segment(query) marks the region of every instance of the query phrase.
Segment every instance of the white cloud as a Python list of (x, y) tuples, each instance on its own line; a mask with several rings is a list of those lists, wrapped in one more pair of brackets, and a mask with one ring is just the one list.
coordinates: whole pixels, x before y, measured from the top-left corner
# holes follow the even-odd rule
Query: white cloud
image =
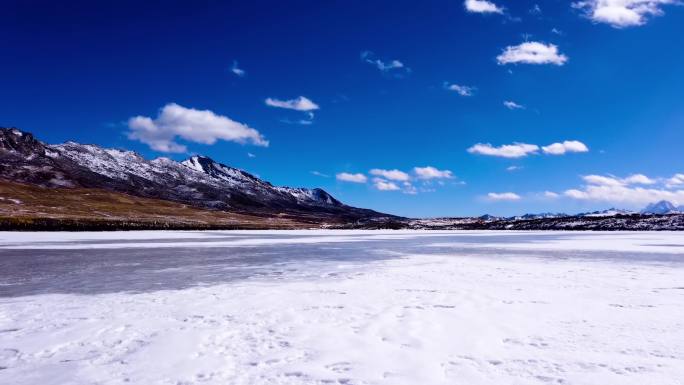
[(455, 84), (451, 84), (445, 83), (444, 85), (445, 89), (456, 92), (457, 93), (461, 96), (472, 96), (475, 89), (474, 87), (467, 86)]
[[(566, 190), (564, 196), (574, 199), (590, 201), (607, 202), (614, 204), (620, 204), (637, 206), (651, 203), (662, 200), (667, 200), (677, 204), (684, 203), (684, 190), (680, 189), (671, 189), (676, 186), (669, 183), (671, 179), (661, 179), (651, 178), (642, 174), (634, 174), (624, 178), (612, 176), (592, 175), (587, 175), (582, 177), (586, 185), (579, 188)], [(644, 185), (654, 186), (647, 188), (642, 186)]]
[(552, 44), (547, 44), (539, 42), (525, 42), (516, 46), (508, 46), (497, 58), (498, 65), (502, 65), (515, 63), (538, 64), (547, 64), (562, 65), (566, 63), (568, 59), (566, 55), (560, 54), (557, 46)]
[(684, 190), (669, 190), (653, 188), (633, 187), (622, 185), (588, 185), (582, 190), (574, 189), (565, 191), (565, 195), (574, 199), (638, 205), (643, 205), (663, 200), (667, 200), (676, 204), (684, 202)]
[(515, 103), (517, 102), (511, 101), (504, 101), (503, 104), (505, 107), (511, 110), (520, 109), (525, 109), (525, 106)]
[(400, 190), (399, 186), (393, 182), (389, 181), (380, 178), (376, 178), (373, 180), (373, 184), (376, 189), (382, 191), (393, 191)]
[(231, 68), (231, 72), (240, 77), (242, 77), (246, 76), (246, 71), (238, 67), (238, 63), (237, 61), (233, 61), (233, 64)]
[(182, 153), (187, 151), (187, 146), (176, 142), (177, 137), (192, 142), (211, 145), (220, 140), (231, 141), (244, 144), (248, 143), (266, 147), (269, 143), (257, 130), (235, 121), (225, 116), (218, 115), (211, 111), (187, 108), (174, 103), (170, 103), (163, 107), (155, 119), (143, 116), (137, 116), (129, 119), (128, 126), (130, 130), (127, 134), (129, 139), (137, 140), (148, 145), (155, 151), (166, 152)]
[(572, 140), (574, 141), (566, 141), (559, 143), (554, 143), (547, 146), (543, 146), (542, 149), (544, 153), (554, 155), (562, 155), (566, 153), (571, 153), (588, 152), (589, 150), (587, 146), (583, 143), (578, 141)]
[(521, 197), (517, 194), (510, 192), (506, 192), (502, 193), (488, 193), (487, 195), (487, 199), (493, 201), (516, 201), (521, 199)]
[(532, 7), (531, 9), (530, 7), (529, 13), (533, 15), (540, 15), (543, 13), (540, 6), (538, 4), (534, 4)]
[(633, 174), (625, 178), (619, 178), (612, 176), (592, 175), (588, 175), (581, 177), (586, 183), (594, 185), (611, 186), (619, 186), (634, 185), (638, 184), (643, 185), (652, 185), (657, 183), (657, 181), (646, 176), (642, 174)]
[(588, 18), (595, 22), (608, 24), (616, 28), (620, 28), (638, 26), (645, 24), (649, 16), (658, 16), (663, 14), (662, 5), (680, 4), (678, 0), (589, 0), (585, 1), (579, 1), (572, 3), (572, 7), (583, 10)]
[(543, 196), (550, 199), (554, 199), (559, 198), (560, 195), (554, 192), (549, 191), (545, 191), (543, 195), (545, 195)]
[(374, 66), (379, 70), (384, 73), (392, 73), (396, 76), (400, 77), (404, 74), (411, 72), (411, 69), (405, 66), (401, 61), (394, 59), (395, 60), (384, 61), (376, 58), (374, 53), (370, 51), (363, 51), (360, 56), (362, 61), (363, 61)]
[(520, 170), (524, 167), (518, 166), (513, 165), (508, 167), (507, 166), (506, 170), (511, 172), (514, 171)]
[(634, 184), (651, 185), (657, 183), (656, 180), (650, 178), (645, 175), (641, 174), (634, 174), (622, 180), (627, 184)]
[(249, 158), (256, 158), (256, 155), (250, 152), (248, 152), (247, 155)]
[(509, 158), (517, 158), (524, 157), (530, 154), (536, 153), (539, 149), (539, 146), (531, 144), (521, 143), (517, 143), (495, 147), (488, 143), (478, 143), (468, 149), (467, 151), (472, 154), (476, 154)]
[(503, 8), (498, 6), (494, 3), (486, 0), (465, 0), (464, 5), (468, 12), (477, 13), (492, 13), (503, 14)]
[(670, 187), (682, 185), (684, 184), (684, 174), (679, 173), (677, 174), (667, 180), (667, 186)]
[(617, 178), (613, 177), (604, 176), (598, 175), (588, 175), (581, 177), (586, 183), (594, 185), (607, 186), (620, 186), (624, 185), (624, 182)]
[(413, 171), (419, 179), (427, 180), (434, 179), (450, 179), (454, 177), (452, 171), (448, 170), (440, 170), (434, 167), (430, 166), (424, 167), (414, 167)]
[(318, 104), (314, 103), (310, 99), (303, 96), (294, 99), (284, 100), (270, 98), (266, 98), (265, 102), (267, 106), (280, 108), (284, 108), (289, 110), (304, 111), (313, 111), (319, 109)]
[(386, 179), (398, 181), (408, 181), (411, 177), (406, 173), (397, 169), (390, 170), (378, 169), (373, 169), (369, 171), (371, 175), (380, 176)]
[(349, 173), (344, 172), (336, 174), (336, 179), (340, 181), (356, 183), (365, 183), (367, 182), (367, 178), (364, 174), (358, 173)]

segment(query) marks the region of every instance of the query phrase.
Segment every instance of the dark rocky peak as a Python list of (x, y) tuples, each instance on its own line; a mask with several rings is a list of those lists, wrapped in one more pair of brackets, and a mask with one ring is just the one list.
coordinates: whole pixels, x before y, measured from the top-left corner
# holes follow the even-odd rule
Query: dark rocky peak
[(31, 133), (25, 132), (13, 127), (9, 128), (0, 128), (0, 149), (17, 153), (25, 156), (46, 155), (46, 148), (45, 144), (36, 139)]

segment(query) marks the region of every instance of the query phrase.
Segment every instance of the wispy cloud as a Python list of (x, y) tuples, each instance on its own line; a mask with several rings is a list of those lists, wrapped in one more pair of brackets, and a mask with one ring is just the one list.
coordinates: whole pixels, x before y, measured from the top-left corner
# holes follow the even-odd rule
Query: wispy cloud
[(456, 84), (450, 84), (446, 82), (443, 85), (445, 89), (455, 92), (461, 96), (467, 97), (472, 96), (476, 88), (474, 87)]
[(330, 175), (317, 171), (311, 171), (310, 173), (313, 175), (325, 178), (329, 178), (330, 176)]
[(517, 201), (521, 199), (521, 197), (517, 194), (512, 192), (496, 193), (491, 192), (487, 194), (487, 199), (491, 201)]
[(465, 9), (469, 12), (474, 13), (482, 13), (486, 14), (488, 13), (503, 14), (504, 10), (503, 8), (490, 1), (484, 0), (465, 0), (464, 5)]
[(272, 107), (287, 109), (306, 112), (311, 111), (318, 110), (320, 107), (315, 103), (309, 99), (303, 96), (300, 96), (294, 99), (284, 100), (277, 99), (268, 97), (265, 101), (265, 105)]
[(498, 65), (514, 64), (518, 63), (529, 64), (552, 64), (560, 66), (566, 63), (569, 58), (565, 55), (560, 53), (557, 46), (552, 44), (547, 44), (539, 42), (525, 42), (515, 46), (508, 46), (497, 58)]
[(519, 104), (513, 101), (504, 101), (503, 104), (505, 107), (511, 110), (521, 109), (525, 109), (525, 106)]
[(605, 23), (617, 28), (631, 27), (644, 25), (650, 16), (659, 16), (665, 13), (662, 9), (663, 5), (681, 4), (679, 0), (589, 0), (585, 1), (577, 1), (572, 3), (572, 7), (582, 10), (587, 18), (597, 23)]
[(356, 183), (365, 183), (367, 182), (367, 178), (364, 174), (358, 173), (351, 173), (344, 172), (336, 174), (336, 179), (340, 181)]
[(239, 77), (245, 77), (246, 75), (246, 71), (238, 67), (238, 63), (237, 61), (233, 61), (233, 63), (231, 69), (230, 69), (232, 73)]
[(371, 51), (363, 51), (360, 55), (362, 61), (366, 63), (371, 64), (383, 73), (391, 75), (400, 78), (411, 72), (411, 69), (402, 62), (396, 59), (390, 60), (383, 60), (376, 58), (375, 54)]
[(211, 145), (220, 140), (230, 141), (243, 144), (250, 143), (259, 146), (268, 146), (269, 142), (255, 129), (209, 110), (200, 110), (184, 107), (174, 103), (170, 103), (164, 106), (159, 112), (158, 116), (154, 119), (144, 116), (131, 117), (128, 122), (129, 131), (127, 135), (129, 139), (139, 141), (146, 144), (156, 151), (174, 153), (180, 153), (187, 152), (187, 147), (177, 142), (177, 138), (192, 142)]
[(537, 4), (534, 4), (529, 10), (528, 12), (532, 15), (538, 16), (543, 14), (541, 7)]

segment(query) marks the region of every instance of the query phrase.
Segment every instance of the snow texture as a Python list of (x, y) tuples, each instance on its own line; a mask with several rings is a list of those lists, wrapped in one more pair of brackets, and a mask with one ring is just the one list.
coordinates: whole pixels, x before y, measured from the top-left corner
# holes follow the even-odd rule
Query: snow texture
[[(149, 231), (113, 233), (0, 233), (0, 383), (5, 384), (412, 384), (591, 384), (676, 385), (684, 376), (684, 233), (423, 232), (419, 231), (162, 232)], [(19, 281), (8, 275), (14, 265), (24, 262), (52, 269), (62, 255), (73, 270), (54, 277), (54, 283), (68, 283), (57, 290), (33, 294), (13, 292), (12, 287), (30, 287), (42, 277), (34, 275)], [(238, 265), (248, 274), (222, 282), (198, 282), (181, 289), (164, 288), (163, 277), (194, 270), (211, 251), (227, 257), (228, 264), (212, 260), (206, 268), (229, 276)], [(145, 278), (148, 284), (160, 283), (160, 289), (88, 291), (89, 280), (114, 285)], [(163, 264), (176, 253), (183, 258), (168, 266)], [(105, 276), (97, 276), (99, 264), (107, 264)], [(264, 263), (263, 256), (289, 257)], [(126, 274), (112, 267), (127, 264)], [(139, 259), (127, 256), (142, 249)], [(238, 260), (240, 253), (251, 253), (249, 258)], [(96, 258), (111, 253), (106, 260)]]

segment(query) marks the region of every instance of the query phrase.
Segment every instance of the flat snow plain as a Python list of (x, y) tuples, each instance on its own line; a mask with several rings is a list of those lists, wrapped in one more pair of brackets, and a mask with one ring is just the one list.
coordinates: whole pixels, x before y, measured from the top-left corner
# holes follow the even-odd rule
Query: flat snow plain
[(399, 384), (425, 385), (436, 384), (630, 384), (641, 385), (684, 384), (684, 233), (442, 232), (396, 231), (145, 232), (108, 233), (0, 233), (0, 384)]

